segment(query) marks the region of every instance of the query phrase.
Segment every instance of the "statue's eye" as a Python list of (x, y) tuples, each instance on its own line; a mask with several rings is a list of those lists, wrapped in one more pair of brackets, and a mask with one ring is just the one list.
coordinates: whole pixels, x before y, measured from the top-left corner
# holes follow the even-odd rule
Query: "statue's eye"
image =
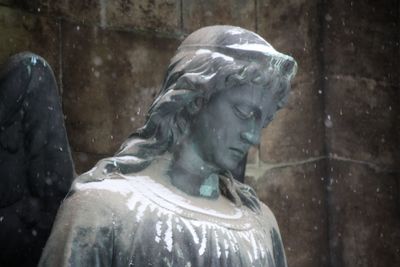
[(241, 119), (249, 119), (253, 117), (254, 117), (254, 112), (250, 107), (239, 105), (235, 105), (234, 108), (235, 114)]

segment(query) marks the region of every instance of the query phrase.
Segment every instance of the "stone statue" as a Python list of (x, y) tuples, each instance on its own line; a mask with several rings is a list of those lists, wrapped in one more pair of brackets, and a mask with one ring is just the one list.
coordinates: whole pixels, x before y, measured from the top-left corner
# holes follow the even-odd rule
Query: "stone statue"
[(257, 34), (238, 27), (226, 26), (211, 26), (195, 31), (184, 40), (170, 64), (160, 92), (150, 108), (145, 125), (130, 136), (123, 144), (115, 156), (101, 160), (92, 170), (76, 178), (67, 197), (60, 208), (50, 237), (43, 252), (39, 265), (44, 266), (260, 266), (278, 267), (286, 266), (285, 255), (277, 223), (271, 211), (259, 201), (253, 189), (233, 179), (231, 173), (244, 158), (250, 146), (259, 143), (261, 131), (272, 119), (277, 110), (285, 104), (290, 87), (290, 82), (296, 71), (297, 66), (293, 58), (278, 52)]

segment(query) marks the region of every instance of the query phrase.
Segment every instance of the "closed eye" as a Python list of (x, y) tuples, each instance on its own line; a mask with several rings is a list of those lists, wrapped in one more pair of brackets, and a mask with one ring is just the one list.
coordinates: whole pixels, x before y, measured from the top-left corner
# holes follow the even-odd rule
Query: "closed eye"
[(236, 116), (240, 117), (239, 118), (244, 120), (252, 118), (255, 116), (255, 112), (250, 108), (245, 106), (235, 105), (234, 104), (234, 109)]

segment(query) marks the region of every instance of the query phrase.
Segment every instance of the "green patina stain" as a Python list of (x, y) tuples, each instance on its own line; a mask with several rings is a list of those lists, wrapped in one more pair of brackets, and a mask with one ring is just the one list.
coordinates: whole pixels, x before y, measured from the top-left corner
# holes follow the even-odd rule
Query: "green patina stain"
[(214, 174), (212, 174), (204, 181), (199, 190), (200, 191), (200, 195), (204, 197), (211, 197), (215, 195), (217, 195), (218, 185), (218, 179), (219, 179), (218, 175)]

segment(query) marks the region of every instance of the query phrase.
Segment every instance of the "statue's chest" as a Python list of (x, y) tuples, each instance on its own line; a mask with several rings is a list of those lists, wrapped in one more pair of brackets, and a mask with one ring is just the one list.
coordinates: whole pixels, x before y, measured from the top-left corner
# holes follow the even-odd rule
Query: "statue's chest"
[(206, 220), (201, 216), (197, 219), (184, 217), (175, 212), (150, 203), (143, 203), (139, 201), (133, 207), (122, 219), (123, 222), (116, 232), (115, 243), (120, 253), (115, 259), (133, 266), (259, 266), (275, 266), (273, 261), (271, 237), (268, 230), (256, 225), (246, 230), (231, 228), (218, 224), (219, 220)]

